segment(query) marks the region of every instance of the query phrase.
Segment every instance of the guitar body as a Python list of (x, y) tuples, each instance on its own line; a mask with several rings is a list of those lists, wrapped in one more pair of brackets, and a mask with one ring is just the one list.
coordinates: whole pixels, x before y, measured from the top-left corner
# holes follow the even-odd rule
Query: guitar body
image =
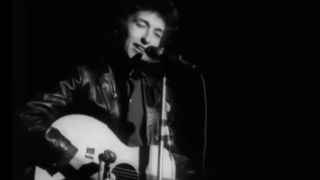
[[(89, 163), (94, 163), (99, 164), (98, 156), (106, 150), (110, 150), (116, 154), (116, 161), (110, 164), (111, 173), (114, 180), (121, 179), (139, 179), (139, 158), (140, 147), (129, 147), (122, 143), (113, 132), (109, 129), (107, 125), (91, 117), (83, 115), (69, 115), (61, 118), (54, 122), (52, 126), (58, 129), (64, 136), (70, 140), (72, 144), (78, 148), (78, 151), (75, 156), (76, 158), (76, 164), (77, 168)], [(148, 164), (145, 173), (148, 180), (156, 180), (158, 169), (158, 152), (159, 150), (157, 145), (151, 145), (150, 147)], [(175, 179), (175, 163), (173, 158), (165, 148), (163, 154), (163, 179)], [(61, 180), (66, 178), (61, 173), (57, 173), (52, 176), (45, 170), (39, 167), (36, 167), (35, 180)], [(94, 180), (98, 180), (98, 172), (90, 177)]]

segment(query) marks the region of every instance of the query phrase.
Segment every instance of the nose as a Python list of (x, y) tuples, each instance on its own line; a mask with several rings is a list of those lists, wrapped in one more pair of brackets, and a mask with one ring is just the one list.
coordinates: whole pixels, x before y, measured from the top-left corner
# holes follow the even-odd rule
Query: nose
[(150, 43), (151, 41), (151, 39), (149, 31), (147, 30), (141, 38), (141, 43), (145, 45)]

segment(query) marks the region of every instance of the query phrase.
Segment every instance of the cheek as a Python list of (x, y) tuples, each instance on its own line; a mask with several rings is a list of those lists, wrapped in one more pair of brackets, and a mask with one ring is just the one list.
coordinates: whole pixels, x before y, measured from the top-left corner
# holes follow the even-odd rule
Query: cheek
[(152, 45), (158, 47), (160, 45), (161, 39), (157, 38), (153, 38), (150, 43)]
[(140, 39), (143, 35), (144, 33), (142, 29), (137, 28), (133, 26), (131, 26), (130, 28), (129, 26), (128, 35), (128, 39), (133, 39), (131, 40)]
[(128, 49), (131, 43), (132, 42), (133, 42), (136, 36), (132, 28), (131, 28), (129, 25), (128, 30), (126, 34), (125, 43), (125, 49)]

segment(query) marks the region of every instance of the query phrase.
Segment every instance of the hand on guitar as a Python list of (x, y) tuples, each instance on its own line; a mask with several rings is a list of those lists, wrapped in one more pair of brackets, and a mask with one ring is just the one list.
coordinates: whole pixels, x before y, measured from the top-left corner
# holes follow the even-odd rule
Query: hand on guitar
[[(109, 150), (105, 150), (103, 154), (102, 152), (99, 156), (99, 158), (100, 162), (98, 166), (96, 163), (83, 164), (83, 160), (82, 162), (79, 154), (81, 153), (78, 153), (73, 157), (69, 163), (70, 166), (76, 170), (71, 173), (66, 172), (65, 175), (66, 179), (64, 180), (82, 180), (97, 179), (91, 176), (95, 174), (98, 172), (98, 171), (102, 173), (102, 178), (99, 179), (106, 179), (104, 178), (109, 170), (109, 164), (115, 162), (116, 158), (116, 157), (115, 153)], [(109, 178), (111, 176), (114, 180), (114, 176), (108, 174)], [(104, 169), (99, 169), (99, 168), (103, 168)]]
[(80, 168), (83, 164), (82, 160), (81, 162), (80, 154), (81, 153), (77, 152), (74, 157), (70, 160), (69, 165), (71, 166), (76, 170), (80, 169)]
[(90, 164), (85, 164), (75, 171), (69, 171), (71, 172), (65, 171), (63, 173), (65, 178), (63, 179), (66, 180), (90, 180), (97, 179), (92, 177), (92, 176), (98, 172), (99, 168), (99, 166), (95, 163), (88, 163)]

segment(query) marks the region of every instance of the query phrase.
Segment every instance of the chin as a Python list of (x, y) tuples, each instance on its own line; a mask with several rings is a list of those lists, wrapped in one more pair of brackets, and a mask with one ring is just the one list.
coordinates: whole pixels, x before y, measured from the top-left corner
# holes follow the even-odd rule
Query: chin
[(130, 59), (137, 55), (138, 54), (143, 54), (134, 50), (129, 51), (131, 50), (127, 51), (128, 56)]
[(149, 56), (144, 53), (143, 54), (141, 59), (144, 61), (152, 63), (156, 63), (159, 62), (159, 61), (149, 57)]

